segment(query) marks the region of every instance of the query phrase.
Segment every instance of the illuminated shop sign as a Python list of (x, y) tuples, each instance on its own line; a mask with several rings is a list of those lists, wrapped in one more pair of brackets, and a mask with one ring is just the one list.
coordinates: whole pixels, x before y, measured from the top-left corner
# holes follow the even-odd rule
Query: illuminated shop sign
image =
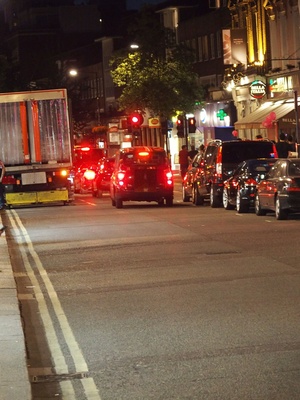
[(200, 120), (202, 123), (206, 123), (207, 119), (207, 114), (205, 109), (201, 109), (200, 114)]
[(250, 95), (254, 98), (259, 99), (263, 98), (266, 94), (266, 85), (264, 82), (257, 80), (255, 81), (253, 81), (250, 86)]

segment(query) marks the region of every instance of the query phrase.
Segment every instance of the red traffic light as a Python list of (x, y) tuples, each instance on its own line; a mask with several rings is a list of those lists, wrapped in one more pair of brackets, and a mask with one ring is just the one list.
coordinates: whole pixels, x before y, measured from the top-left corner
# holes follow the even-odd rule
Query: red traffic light
[(196, 121), (194, 117), (192, 117), (188, 119), (188, 129), (189, 133), (195, 133), (196, 129)]
[(132, 113), (129, 118), (129, 120), (132, 126), (135, 127), (140, 127), (144, 121), (142, 114), (138, 113)]

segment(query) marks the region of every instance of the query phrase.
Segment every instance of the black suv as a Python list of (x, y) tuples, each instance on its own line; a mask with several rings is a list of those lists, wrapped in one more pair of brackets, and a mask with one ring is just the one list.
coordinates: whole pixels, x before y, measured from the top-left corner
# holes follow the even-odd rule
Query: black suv
[(268, 140), (237, 140), (225, 142), (218, 140), (213, 140), (207, 145), (204, 157), (202, 160), (197, 179), (195, 183), (195, 204), (203, 204), (204, 199), (209, 199), (211, 207), (218, 207), (222, 205), (223, 189), (223, 182), (229, 178), (240, 163), (244, 160), (262, 158), (277, 158), (277, 151), (274, 143)]

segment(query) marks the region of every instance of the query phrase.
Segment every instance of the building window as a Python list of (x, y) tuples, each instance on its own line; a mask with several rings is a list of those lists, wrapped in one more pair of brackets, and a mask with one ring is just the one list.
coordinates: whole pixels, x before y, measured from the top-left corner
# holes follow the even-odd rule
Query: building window
[(200, 37), (199, 36), (197, 40), (198, 42), (198, 61), (201, 62), (203, 61), (203, 57), (202, 42), (202, 38)]
[(223, 49), (222, 36), (221, 31), (217, 31), (216, 38), (217, 55), (217, 58), (222, 58), (222, 47)]
[(208, 40), (208, 36), (204, 36), (202, 37), (202, 41), (203, 57), (204, 61), (207, 61), (209, 59), (209, 55)]
[(215, 59), (216, 55), (215, 57), (215, 43), (214, 34), (212, 34), (214, 33), (210, 34), (210, 51), (211, 59)]

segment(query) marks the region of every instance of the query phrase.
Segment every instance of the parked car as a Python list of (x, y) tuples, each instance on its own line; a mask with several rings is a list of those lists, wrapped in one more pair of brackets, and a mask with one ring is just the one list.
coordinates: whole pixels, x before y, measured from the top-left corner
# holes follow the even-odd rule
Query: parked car
[(84, 163), (74, 170), (73, 180), (74, 178), (74, 189), (75, 193), (78, 193), (83, 194), (91, 192), (92, 188), (92, 182), (96, 175), (97, 164)]
[(197, 153), (193, 159), (183, 179), (182, 188), (182, 198), (183, 202), (188, 202), (191, 198), (193, 203), (198, 205), (198, 199), (196, 195), (196, 184), (199, 171), (199, 169), (201, 166), (201, 161), (203, 157), (202, 153)]
[(102, 197), (103, 192), (110, 192), (110, 181), (114, 166), (115, 158), (116, 157), (110, 157), (108, 158), (104, 158), (99, 161), (95, 177), (91, 182), (92, 186), (92, 195), (95, 197)]
[(112, 205), (122, 209), (124, 201), (146, 201), (150, 202), (154, 201), (161, 205), (165, 202), (167, 206), (173, 206), (173, 198), (174, 184), (172, 171), (170, 165), (169, 160), (164, 149), (159, 147), (139, 146), (122, 149), (117, 153), (114, 166), (114, 170), (111, 177), (110, 186), (110, 194), (112, 201)]
[(261, 158), (277, 158), (277, 151), (274, 143), (268, 140), (237, 140), (225, 142), (218, 140), (213, 140), (207, 145), (197, 178), (195, 188), (195, 196), (197, 199), (197, 204), (202, 204), (205, 199), (209, 199), (211, 207), (218, 207), (222, 205), (223, 193), (223, 184), (225, 180), (229, 179), (233, 172), (242, 161), (250, 159)]
[(258, 185), (255, 200), (255, 212), (257, 216), (266, 215), (267, 212), (271, 211), (275, 212), (276, 219), (279, 220), (287, 219), (289, 213), (294, 212), (300, 212), (300, 158), (295, 158), (291, 159), (278, 159), (265, 178)]
[(276, 161), (276, 159), (254, 159), (242, 161), (229, 179), (224, 182), (223, 195), (223, 207), (228, 210), (236, 208), (237, 212), (240, 213), (248, 212), (250, 207), (254, 206), (256, 190), (256, 185), (264, 178)]

